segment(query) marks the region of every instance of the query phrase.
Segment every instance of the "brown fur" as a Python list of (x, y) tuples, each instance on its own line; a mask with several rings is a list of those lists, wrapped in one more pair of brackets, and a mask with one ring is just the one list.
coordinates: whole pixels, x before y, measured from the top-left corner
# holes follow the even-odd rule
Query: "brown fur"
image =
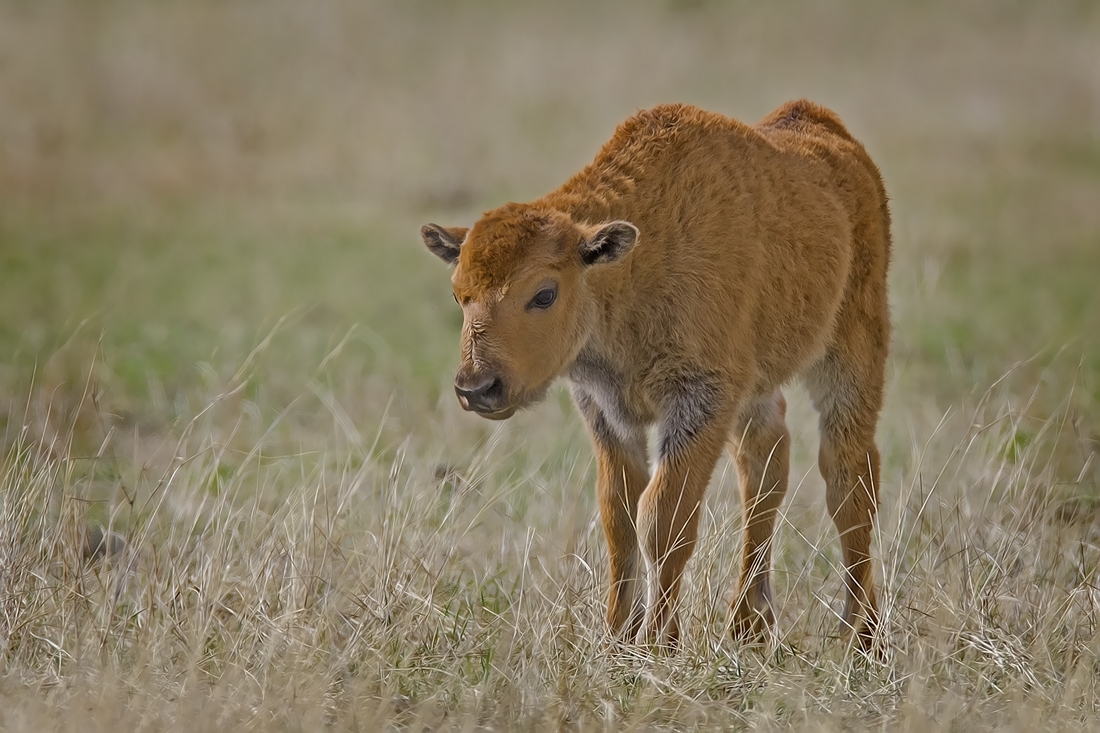
[[(806, 101), (786, 103), (754, 127), (692, 107), (671, 104), (640, 112), (622, 123), (592, 163), (553, 193), (527, 204), (511, 204), (487, 213), (469, 230), (427, 226), (421, 231), (430, 249), (456, 265), (451, 282), (463, 309), (462, 360), (455, 385), (464, 404), (498, 420), (538, 400), (555, 377), (567, 376), (597, 449), (599, 503), (609, 545), (611, 587), (607, 617), (612, 630), (632, 638), (641, 626), (650, 642), (674, 643), (678, 635), (676, 604), (682, 573), (694, 547), (703, 493), (724, 446), (736, 459), (743, 501), (744, 535), (740, 591), (733, 605), (733, 633), (742, 638), (756, 636), (774, 620), (769, 582), (770, 548), (777, 512), (787, 487), (789, 444), (781, 386), (801, 376), (821, 417), (820, 469), (827, 483), (827, 506), (841, 535), (847, 596), (841, 622), (869, 642), (877, 620), (870, 547), (879, 483), (879, 455), (873, 440), (882, 400), (889, 335), (886, 278), (890, 249), (890, 218), (880, 172), (833, 112)], [(659, 449), (651, 471), (644, 430), (656, 423)], [(544, 310), (531, 300), (556, 286), (558, 298)], [(643, 604), (640, 591), (648, 578), (649, 600)]]

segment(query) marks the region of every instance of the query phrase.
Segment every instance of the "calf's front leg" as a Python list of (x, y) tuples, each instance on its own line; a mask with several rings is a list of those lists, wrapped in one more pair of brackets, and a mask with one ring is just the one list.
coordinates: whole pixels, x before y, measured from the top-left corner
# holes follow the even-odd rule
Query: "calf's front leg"
[(695, 546), (703, 496), (727, 437), (734, 412), (733, 403), (721, 390), (717, 381), (703, 376), (680, 380), (673, 386), (663, 407), (659, 428), (659, 456), (655, 472), (638, 503), (637, 530), (648, 573), (649, 601), (643, 632), (647, 643), (662, 646), (675, 646), (680, 638), (677, 604), (683, 572)]
[(610, 588), (607, 611), (607, 621), (612, 633), (631, 642), (638, 633), (644, 610), (639, 586), (640, 562), (635, 520), (639, 497), (649, 481), (649, 472), (644, 429), (640, 426), (614, 427), (592, 398), (585, 392), (575, 388), (573, 396), (593, 438), (597, 460), (597, 492), (602, 522), (609, 549)]

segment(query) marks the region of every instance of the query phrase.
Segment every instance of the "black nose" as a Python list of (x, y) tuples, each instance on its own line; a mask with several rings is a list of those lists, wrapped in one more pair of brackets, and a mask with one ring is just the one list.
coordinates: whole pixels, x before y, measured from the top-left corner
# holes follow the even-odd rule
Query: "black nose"
[(503, 382), (500, 377), (490, 375), (468, 383), (462, 383), (456, 378), (455, 385), (455, 391), (464, 409), (479, 412), (493, 412), (501, 409), (505, 393)]

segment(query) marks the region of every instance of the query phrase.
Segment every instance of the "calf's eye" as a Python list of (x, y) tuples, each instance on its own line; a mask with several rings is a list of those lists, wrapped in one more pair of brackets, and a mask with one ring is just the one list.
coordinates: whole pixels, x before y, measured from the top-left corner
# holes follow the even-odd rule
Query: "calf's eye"
[(557, 291), (556, 287), (542, 289), (536, 294), (528, 304), (528, 308), (546, 309), (550, 307), (556, 299)]

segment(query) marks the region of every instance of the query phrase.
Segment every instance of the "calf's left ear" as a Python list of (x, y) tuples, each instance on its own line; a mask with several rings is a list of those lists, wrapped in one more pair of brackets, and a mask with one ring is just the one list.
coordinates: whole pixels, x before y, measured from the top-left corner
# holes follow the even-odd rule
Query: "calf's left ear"
[(457, 260), (459, 252), (468, 232), (468, 228), (458, 227), (447, 228), (434, 224), (426, 224), (420, 230), (423, 241), (431, 252), (449, 264), (454, 264)]
[(580, 244), (580, 255), (585, 265), (591, 265), (616, 261), (629, 253), (636, 243), (639, 235), (638, 229), (631, 223), (624, 221), (615, 221), (603, 225), (590, 232)]

